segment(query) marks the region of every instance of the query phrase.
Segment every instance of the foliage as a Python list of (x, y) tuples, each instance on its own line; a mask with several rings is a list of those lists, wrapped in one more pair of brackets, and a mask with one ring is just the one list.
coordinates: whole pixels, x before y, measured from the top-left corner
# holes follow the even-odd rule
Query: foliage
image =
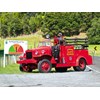
[(100, 18), (94, 18), (92, 21), (91, 27), (89, 28), (87, 32), (89, 34), (87, 34), (89, 38), (89, 42), (92, 44), (100, 44)]
[(67, 12), (55, 12), (57, 13), (51, 12), (53, 13), (45, 13), (44, 16), (45, 16), (43, 20), (42, 31), (46, 34), (50, 34), (51, 36), (58, 33), (58, 32), (62, 32), (64, 35), (69, 36), (76, 35), (80, 33), (81, 32), (86, 32), (91, 26), (91, 20), (96, 17), (99, 18), (100, 14), (100, 13), (84, 12), (74, 12), (76, 13), (70, 12), (65, 13)]
[[(78, 35), (81, 32), (88, 32), (89, 39), (90, 43), (99, 43), (99, 38), (98, 32), (99, 34), (99, 28), (98, 30), (97, 28), (95, 32), (96, 25), (99, 27), (98, 20), (100, 17), (100, 13), (98, 12), (1, 12), (0, 15), (0, 37), (4, 38), (9, 37), (14, 37), (22, 35), (26, 35), (31, 34), (39, 30), (41, 30), (43, 32), (43, 36), (47, 35), (45, 34), (50, 34), (51, 38), (52, 37), (62, 31), (63, 35), (68, 36)], [(93, 37), (93, 34), (94, 32), (96, 37)], [(97, 42), (93, 42), (94, 39)]]
[[(24, 13), (12, 12), (8, 12), (6, 13), (5, 11), (4, 13), (0, 13), (0, 36), (5, 38), (6, 37), (12, 37), (13, 36), (14, 37), (25, 34), (29, 34), (35, 30), (38, 25), (38, 23), (36, 23), (35, 17), (36, 13)], [(36, 24), (35, 26), (34, 24), (34, 28), (31, 23)], [(30, 20), (33, 18), (34, 18), (34, 21)]]

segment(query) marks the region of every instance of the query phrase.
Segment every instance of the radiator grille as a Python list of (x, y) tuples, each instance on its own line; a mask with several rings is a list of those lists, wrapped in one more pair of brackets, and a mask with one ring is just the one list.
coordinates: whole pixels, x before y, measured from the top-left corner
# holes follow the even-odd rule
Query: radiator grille
[(26, 59), (32, 59), (32, 52), (26, 52)]

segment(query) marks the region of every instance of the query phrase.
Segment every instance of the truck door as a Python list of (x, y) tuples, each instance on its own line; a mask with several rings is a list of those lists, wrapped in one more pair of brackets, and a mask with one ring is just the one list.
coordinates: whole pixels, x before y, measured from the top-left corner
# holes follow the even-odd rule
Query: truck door
[(63, 64), (65, 63), (69, 65), (72, 63), (75, 63), (74, 48), (74, 46), (61, 46), (60, 49), (60, 63), (64, 63)]
[(66, 63), (70, 65), (71, 64), (75, 62), (74, 50), (74, 46), (67, 46), (65, 47), (66, 51), (66, 55), (65, 53), (66, 57), (65, 56), (66, 59)]
[(69, 65), (73, 63), (75, 63), (74, 49), (74, 46), (60, 46), (60, 63), (64, 64), (68, 64)]

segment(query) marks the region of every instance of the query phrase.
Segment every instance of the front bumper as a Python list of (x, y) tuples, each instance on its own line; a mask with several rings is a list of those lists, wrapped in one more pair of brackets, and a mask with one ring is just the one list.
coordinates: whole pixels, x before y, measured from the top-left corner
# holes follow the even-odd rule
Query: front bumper
[(28, 64), (30, 63), (33, 64), (31, 63), (36, 64), (37, 62), (37, 61), (33, 59), (28, 59), (24, 60), (20, 60), (16, 62), (19, 64)]

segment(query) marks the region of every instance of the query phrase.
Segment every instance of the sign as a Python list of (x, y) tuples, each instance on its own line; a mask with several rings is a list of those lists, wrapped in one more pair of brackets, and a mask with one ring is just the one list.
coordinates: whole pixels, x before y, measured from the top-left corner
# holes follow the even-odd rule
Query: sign
[(96, 47), (95, 45), (94, 50), (97, 51), (97, 46)]
[(15, 54), (20, 54), (24, 53), (27, 49), (27, 41), (23, 41), (15, 40), (5, 40), (4, 43), (4, 54), (12, 54), (17, 55)]
[(74, 53), (73, 49), (68, 49), (67, 51), (67, 55), (74, 55)]
[(5, 58), (6, 54), (10, 54), (14, 55), (23, 54), (27, 49), (27, 41), (11, 40), (5, 40), (4, 43), (4, 54), (3, 67), (5, 67)]

